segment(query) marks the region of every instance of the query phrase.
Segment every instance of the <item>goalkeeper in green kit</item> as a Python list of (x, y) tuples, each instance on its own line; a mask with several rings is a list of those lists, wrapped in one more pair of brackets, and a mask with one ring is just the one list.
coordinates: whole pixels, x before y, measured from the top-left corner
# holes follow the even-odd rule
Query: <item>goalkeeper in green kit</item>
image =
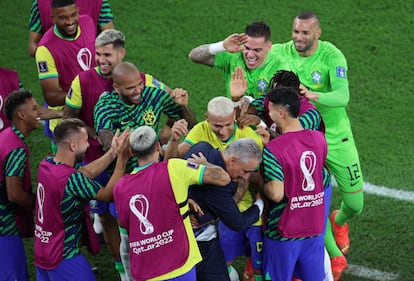
[(347, 62), (341, 51), (331, 43), (319, 40), (321, 33), (318, 17), (314, 13), (306, 11), (299, 14), (294, 18), (292, 33), (292, 40), (284, 44), (278, 45), (278, 54), (284, 59), (290, 63), (290, 69), (298, 75), (301, 83), (300, 93), (316, 105), (322, 116), (325, 126), (325, 133), (328, 145), (327, 165), (337, 181), (342, 200), (339, 210), (335, 210), (328, 221), (325, 239), (325, 245), (330, 255), (333, 275), (335, 281), (340, 279), (342, 272), (348, 267), (345, 255), (349, 251), (348, 220), (362, 212), (363, 206), (363, 180), (358, 153), (355, 145), (350, 123), (346, 111), (346, 107), (349, 101), (349, 91), (347, 75)]

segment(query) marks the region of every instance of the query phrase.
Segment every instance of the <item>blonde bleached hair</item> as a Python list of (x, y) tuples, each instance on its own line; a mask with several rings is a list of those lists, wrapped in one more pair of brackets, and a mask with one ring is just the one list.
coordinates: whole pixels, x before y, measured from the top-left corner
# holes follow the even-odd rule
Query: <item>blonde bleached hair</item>
[(229, 98), (222, 96), (217, 96), (210, 100), (207, 107), (207, 113), (211, 115), (219, 117), (223, 117), (228, 116), (234, 113), (234, 107), (233, 103)]

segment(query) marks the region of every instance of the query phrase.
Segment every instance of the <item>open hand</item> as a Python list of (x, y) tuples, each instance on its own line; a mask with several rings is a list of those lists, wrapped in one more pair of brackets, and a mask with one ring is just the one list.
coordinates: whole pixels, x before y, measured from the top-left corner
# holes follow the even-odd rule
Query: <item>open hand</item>
[(223, 45), (225, 49), (229, 52), (234, 53), (239, 52), (245, 49), (244, 44), (247, 43), (248, 37), (246, 34), (242, 33), (243, 34), (233, 34), (229, 36), (223, 41)]
[(232, 74), (232, 77), (230, 83), (230, 91), (231, 97), (233, 101), (238, 101), (243, 97), (247, 90), (247, 82), (245, 78), (244, 71), (241, 67), (236, 67)]

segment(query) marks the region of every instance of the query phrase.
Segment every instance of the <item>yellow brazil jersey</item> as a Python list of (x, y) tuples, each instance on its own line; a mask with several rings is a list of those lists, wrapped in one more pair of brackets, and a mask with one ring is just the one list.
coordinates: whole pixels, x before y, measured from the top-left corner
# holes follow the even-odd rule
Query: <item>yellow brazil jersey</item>
[[(224, 150), (228, 144), (235, 140), (242, 138), (250, 138), (256, 141), (262, 151), (263, 149), (263, 145), (261, 137), (250, 127), (240, 128), (234, 123), (234, 133), (226, 142), (222, 142), (215, 134), (211, 129), (210, 125), (206, 119), (193, 127), (184, 140), (191, 145), (195, 145), (196, 143), (204, 141), (207, 142), (215, 148), (222, 150)], [(246, 210), (251, 206), (255, 199), (251, 196), (250, 192), (247, 191), (241, 200), (238, 204), (238, 209), (242, 212)], [(262, 221), (261, 218), (253, 225), (261, 225)]]
[[(205, 166), (201, 165), (191, 164), (185, 160), (176, 158), (168, 159), (168, 171), (172, 187), (177, 204), (181, 202), (185, 202), (188, 198), (188, 189), (190, 185), (198, 184), (196, 185), (203, 184), (203, 178)], [(202, 258), (197, 245), (190, 221), (189, 216), (188, 216), (183, 220), (189, 242), (189, 255), (185, 264), (181, 267), (166, 274), (157, 277), (149, 280), (164, 280), (174, 278), (184, 274), (191, 270), (194, 266), (202, 260)], [(190, 210), (188, 204), (180, 209), (181, 216)], [(181, 176), (184, 174), (186, 175), (185, 177)]]
[[(71, 84), (71, 91), (70, 96), (66, 96), (65, 103), (69, 106), (73, 108), (78, 109), (82, 108), (83, 98), (83, 94), (81, 90), (79, 75), (77, 75), (74, 79)], [(163, 83), (159, 81), (151, 75), (145, 73), (145, 86), (159, 88), (165, 90), (167, 86)], [(101, 76), (103, 80), (104, 79), (101, 75), (100, 71), (98, 66), (93, 69), (99, 74), (97, 75)]]

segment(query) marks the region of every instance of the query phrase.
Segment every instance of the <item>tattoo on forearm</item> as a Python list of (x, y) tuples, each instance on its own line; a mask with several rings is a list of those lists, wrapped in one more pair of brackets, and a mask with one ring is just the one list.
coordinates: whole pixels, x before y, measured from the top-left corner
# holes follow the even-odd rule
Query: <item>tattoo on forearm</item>
[(64, 119), (71, 118), (75, 118), (79, 116), (80, 111), (79, 109), (75, 109), (68, 106), (65, 106), (64, 113), (63, 112), (63, 117)]
[(238, 184), (237, 190), (236, 191), (234, 195), (233, 194), (233, 199), (236, 203), (236, 204), (240, 202), (246, 192), (248, 185), (246, 185), (244, 180), (240, 180)]
[(183, 117), (188, 123), (188, 127), (189, 129), (193, 128), (193, 127), (197, 122), (196, 116), (194, 112), (187, 106), (182, 106), (182, 111)]
[(109, 129), (102, 129), (104, 130), (99, 130), (98, 134), (101, 140), (103, 148), (103, 151), (107, 151), (111, 146), (112, 139), (114, 135)]
[(203, 164), (209, 168), (206, 169), (205, 176), (210, 177), (213, 179), (221, 179), (223, 175), (222, 171), (223, 170), (217, 167), (211, 167), (211, 164), (207, 163), (205, 164)]
[(212, 66), (213, 66), (214, 62), (214, 57), (209, 51), (209, 44), (204, 44), (206, 45), (202, 45), (192, 50), (191, 55), (192, 60), (198, 63), (206, 64)]

